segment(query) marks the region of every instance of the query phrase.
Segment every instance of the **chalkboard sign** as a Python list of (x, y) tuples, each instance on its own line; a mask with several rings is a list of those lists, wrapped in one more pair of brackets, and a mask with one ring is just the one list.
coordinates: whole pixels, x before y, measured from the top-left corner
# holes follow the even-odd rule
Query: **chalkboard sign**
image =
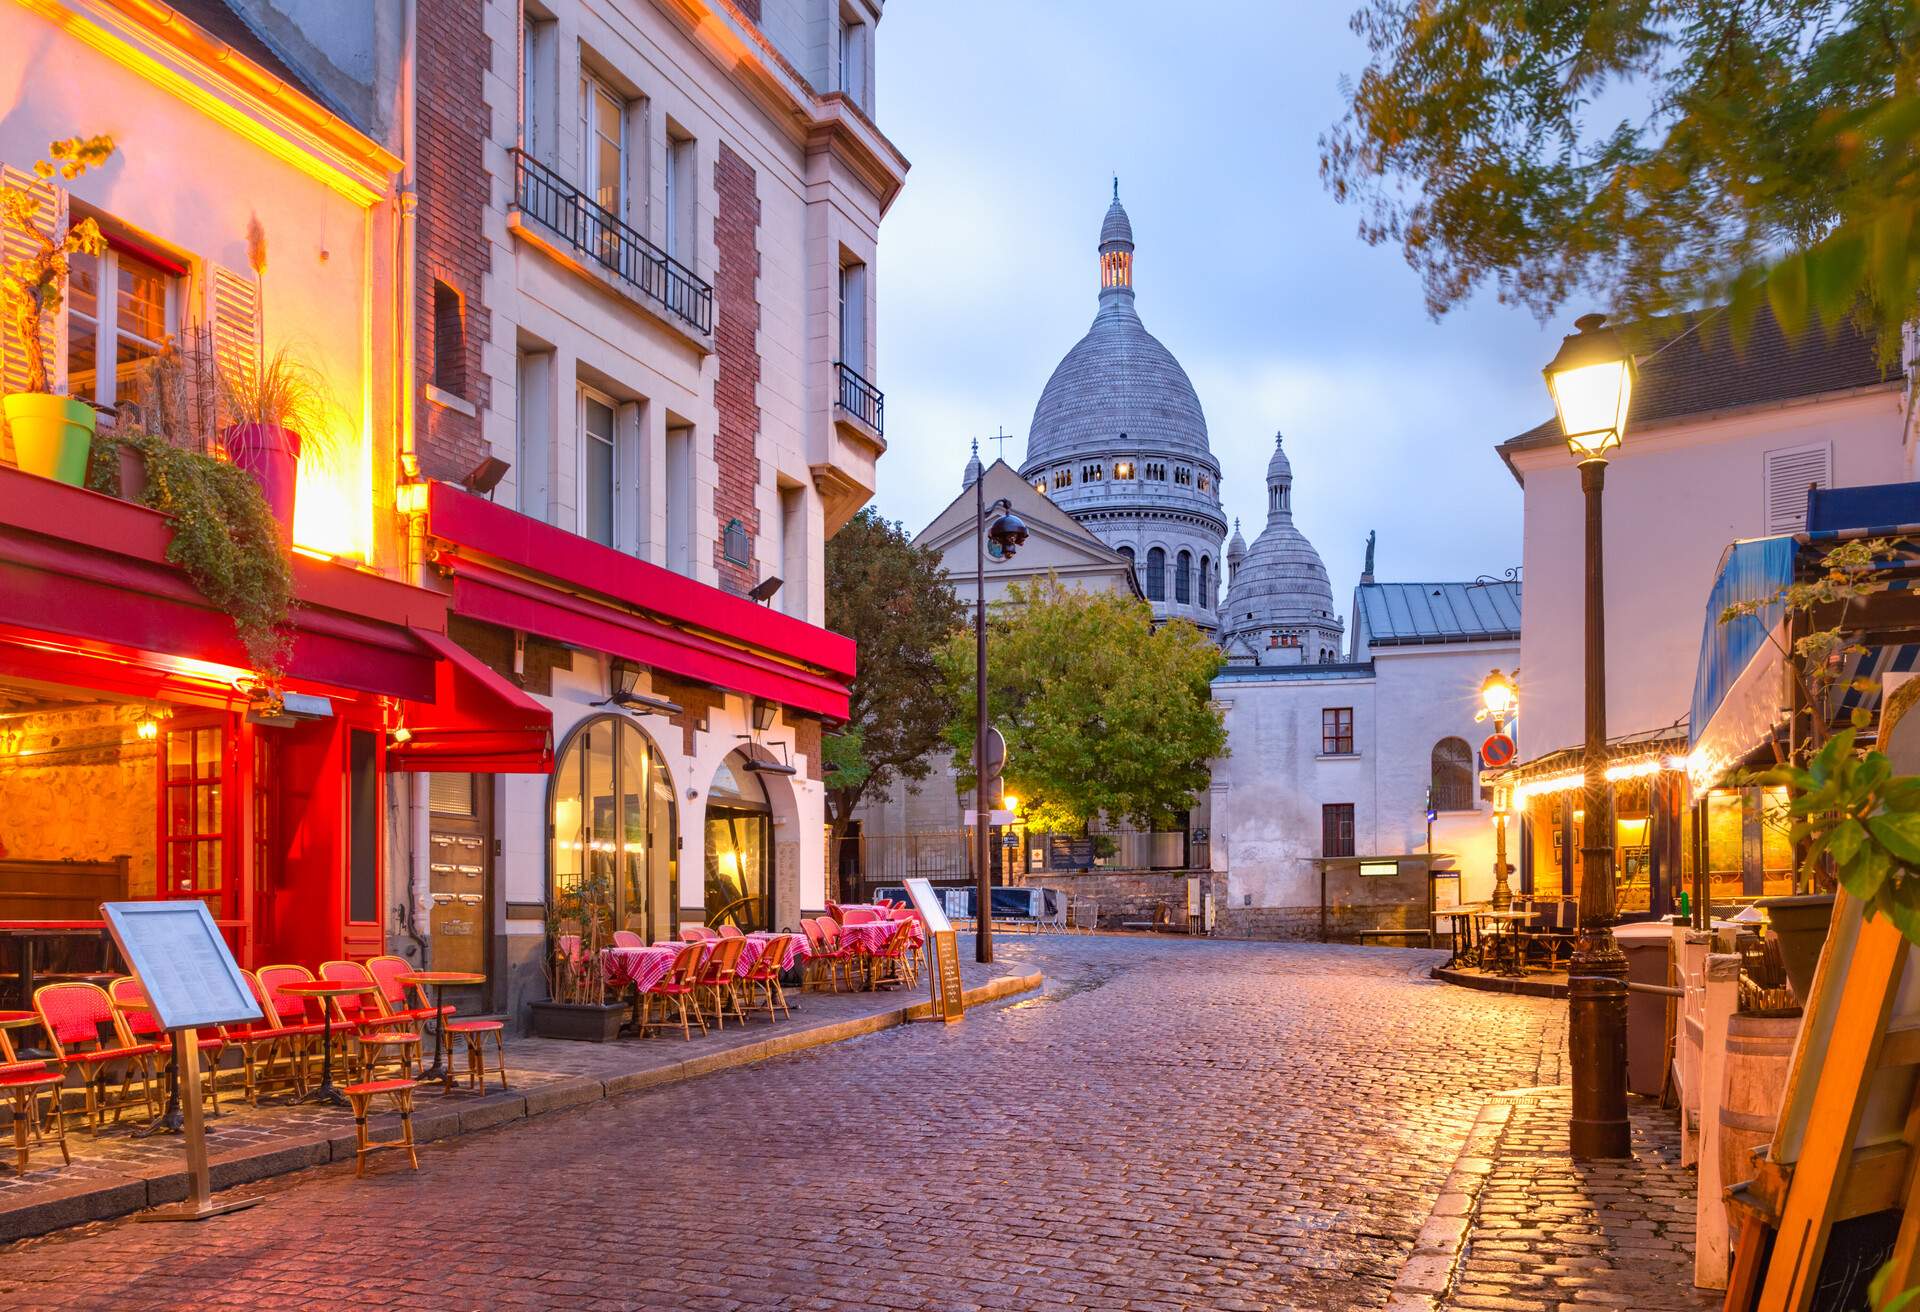
[(1049, 867), (1057, 870), (1066, 869), (1089, 870), (1094, 866), (1094, 845), (1091, 837), (1054, 834), (1050, 836)]
[(142, 985), (161, 1030), (174, 1031), (225, 1023), (263, 1019), (260, 1008), (205, 903), (198, 900), (103, 903), (102, 914), (129, 968)]
[(933, 1016), (948, 1022), (960, 1020), (964, 1013), (964, 986), (961, 978), (956, 936), (946, 912), (944, 900), (924, 877), (905, 880), (906, 891), (925, 923), (934, 960), (934, 969), (930, 974), (931, 1000)]

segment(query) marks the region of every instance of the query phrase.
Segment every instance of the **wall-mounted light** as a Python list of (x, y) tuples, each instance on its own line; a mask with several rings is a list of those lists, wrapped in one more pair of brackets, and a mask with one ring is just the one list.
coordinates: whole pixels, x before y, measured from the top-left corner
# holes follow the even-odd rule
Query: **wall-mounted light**
[(396, 725), (389, 736), (391, 746), (400, 746), (409, 743), (414, 737), (413, 733), (403, 722)]
[(778, 715), (779, 708), (776, 704), (765, 699), (755, 699), (752, 709), (752, 725), (757, 732), (766, 732), (773, 727)]
[(136, 733), (138, 738), (143, 741), (153, 741), (157, 739), (159, 728), (157, 720), (151, 710), (147, 710), (136, 724)]
[(637, 691), (637, 684), (644, 667), (618, 657), (611, 660), (609, 674), (610, 684), (608, 698), (594, 705), (614, 704), (636, 715), (650, 714), (679, 715), (684, 710), (679, 704), (669, 699)]

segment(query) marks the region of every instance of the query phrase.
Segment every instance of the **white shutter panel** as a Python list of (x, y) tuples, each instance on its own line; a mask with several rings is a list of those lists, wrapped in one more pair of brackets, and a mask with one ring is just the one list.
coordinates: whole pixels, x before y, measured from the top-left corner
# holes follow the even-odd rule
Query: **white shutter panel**
[(206, 320), (211, 328), (213, 354), (219, 369), (227, 376), (252, 381), (260, 366), (260, 290), (256, 280), (218, 265), (208, 265)]
[(1806, 528), (1808, 492), (1810, 486), (1828, 487), (1832, 485), (1832, 443), (1823, 443), (1767, 451), (1764, 456), (1764, 534), (1769, 536), (1801, 532)]
[[(64, 228), (65, 192), (31, 172), (0, 165), (0, 186), (30, 192), (36, 199), (36, 226), (50, 239)], [(15, 324), (9, 319), (0, 324), (0, 390), (8, 394), (26, 391), (28, 371), (26, 351)], [(63, 313), (42, 326), (42, 344), (46, 353), (50, 384), (58, 386), (64, 373), (62, 342), (65, 318)], [(0, 257), (9, 262), (37, 254), (36, 246), (28, 236), (2, 224), (5, 230), (0, 236)], [(0, 422), (0, 455), (10, 464), (14, 459), (11, 437)]]

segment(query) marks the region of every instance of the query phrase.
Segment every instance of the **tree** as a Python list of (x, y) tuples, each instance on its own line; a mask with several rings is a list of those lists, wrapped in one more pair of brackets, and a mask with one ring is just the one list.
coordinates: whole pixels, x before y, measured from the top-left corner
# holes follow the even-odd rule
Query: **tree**
[[(835, 856), (855, 809), (865, 797), (882, 792), (897, 778), (918, 782), (928, 774), (948, 717), (948, 706), (932, 693), (940, 684), (937, 650), (964, 620), (936, 553), (913, 546), (903, 528), (864, 508), (826, 544), (826, 626), (855, 640), (859, 665), (850, 689), (850, 719), (839, 731), (824, 735), (822, 748), (832, 852)], [(829, 861), (828, 886), (837, 895), (837, 861)]]
[[(1576, 293), (1602, 295), (1613, 314), (1641, 318), (1727, 298), (1739, 334), (1764, 296), (1788, 333), (1799, 333), (1812, 312), (1830, 324), (1850, 313), (1878, 330), (1888, 360), (1920, 280), (1920, 154), (1920, 6), (1902, 0), (1449, 0), (1370, 0), (1351, 21), (1371, 52), (1343, 120), (1321, 138), (1323, 178), (1337, 199), (1366, 206), (1360, 232), (1371, 243), (1396, 242), (1423, 279), (1429, 311), (1437, 318), (1491, 280), (1503, 302), (1524, 304), (1544, 319)], [(1603, 123), (1599, 103), (1630, 105), (1632, 114)]]
[[(1116, 593), (1070, 590), (1052, 576), (1028, 586), (1014, 585), (989, 618), (989, 719), (1008, 740), (1007, 790), (1020, 798), (1022, 819), (1038, 828), (1073, 832), (1096, 818), (1144, 826), (1167, 822), (1209, 784), (1209, 761), (1227, 754), (1223, 714), (1211, 701), (1210, 683), (1225, 658), (1196, 627), (1178, 620), (1155, 629), (1148, 604)], [(966, 788), (973, 787), (975, 640), (971, 633), (957, 633), (942, 651), (949, 741)]]

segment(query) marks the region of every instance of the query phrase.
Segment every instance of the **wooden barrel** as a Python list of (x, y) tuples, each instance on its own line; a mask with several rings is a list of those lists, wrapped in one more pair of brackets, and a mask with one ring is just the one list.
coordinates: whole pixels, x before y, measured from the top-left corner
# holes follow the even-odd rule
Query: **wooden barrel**
[(1759, 1017), (1736, 1014), (1730, 1018), (1724, 1069), (1725, 1075), (1719, 1122), (1719, 1159), (1723, 1189), (1755, 1176), (1751, 1151), (1770, 1142), (1784, 1097), (1789, 1062), (1799, 1023), (1799, 1017)]

